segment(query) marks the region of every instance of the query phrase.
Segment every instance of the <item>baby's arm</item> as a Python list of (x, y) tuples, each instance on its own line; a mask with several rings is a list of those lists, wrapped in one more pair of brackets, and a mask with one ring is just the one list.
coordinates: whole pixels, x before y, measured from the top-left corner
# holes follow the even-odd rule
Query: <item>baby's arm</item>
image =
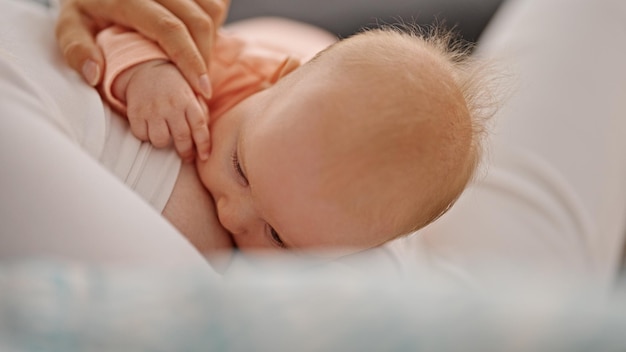
[(190, 161), (194, 159), (194, 142), (200, 159), (207, 160), (210, 144), (208, 125), (208, 110), (203, 99), (195, 94), (175, 65), (169, 61), (159, 59), (145, 62), (132, 67), (124, 71), (114, 80), (111, 91), (112, 95), (126, 106), (126, 112), (132, 132), (139, 139), (150, 142), (157, 148), (166, 147), (172, 139), (176, 150), (183, 160)]
[(191, 160), (194, 156), (194, 142), (200, 159), (207, 158), (210, 146), (208, 124), (208, 110), (203, 100), (197, 98), (180, 73), (156, 44), (136, 33), (114, 25), (98, 34), (97, 40), (105, 55), (106, 65), (102, 87), (103, 96), (110, 104), (128, 117), (132, 132), (139, 139), (149, 141), (156, 147), (167, 146), (172, 138), (176, 149), (183, 160)]

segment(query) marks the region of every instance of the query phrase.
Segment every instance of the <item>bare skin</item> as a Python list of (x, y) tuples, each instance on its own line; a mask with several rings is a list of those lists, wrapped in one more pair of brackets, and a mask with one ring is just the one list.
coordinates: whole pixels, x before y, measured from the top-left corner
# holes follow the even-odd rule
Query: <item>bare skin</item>
[(189, 241), (200, 252), (205, 256), (217, 271), (222, 271), (227, 267), (230, 257), (233, 244), (229, 233), (222, 227), (217, 218), (213, 199), (198, 177), (196, 167), (191, 163), (182, 164), (178, 177), (171, 195), (162, 213)]

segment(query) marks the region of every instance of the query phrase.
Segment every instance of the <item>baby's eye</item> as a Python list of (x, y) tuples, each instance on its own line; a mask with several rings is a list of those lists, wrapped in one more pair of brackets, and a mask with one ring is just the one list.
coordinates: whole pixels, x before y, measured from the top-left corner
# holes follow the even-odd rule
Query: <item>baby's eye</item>
[(236, 148), (232, 153), (231, 157), (231, 161), (234, 169), (237, 175), (240, 176), (241, 180), (246, 186), (248, 185), (248, 181), (242, 169), (238, 158), (238, 154)]
[(287, 247), (286, 246), (275, 229), (272, 226), (268, 225), (266, 226), (268, 227), (271, 239), (278, 247), (285, 249)]

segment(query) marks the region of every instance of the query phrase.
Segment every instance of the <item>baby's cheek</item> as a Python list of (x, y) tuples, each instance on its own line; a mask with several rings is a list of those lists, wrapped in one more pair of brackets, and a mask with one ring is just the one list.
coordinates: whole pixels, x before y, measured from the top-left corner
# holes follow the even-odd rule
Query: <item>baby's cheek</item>
[(196, 168), (201, 181), (205, 188), (207, 188), (210, 192), (210, 183), (209, 181), (211, 177), (210, 171), (211, 169), (209, 165), (210, 165), (210, 161), (212, 158), (210, 155), (208, 160), (203, 161), (198, 158), (196, 158)]

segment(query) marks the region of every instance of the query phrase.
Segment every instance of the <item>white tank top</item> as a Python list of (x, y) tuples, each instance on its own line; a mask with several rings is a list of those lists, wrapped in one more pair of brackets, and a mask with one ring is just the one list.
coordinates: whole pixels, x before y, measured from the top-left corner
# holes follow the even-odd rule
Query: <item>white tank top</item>
[(133, 136), (128, 123), (126, 119), (120, 116), (105, 105), (105, 120), (106, 124), (104, 146), (98, 158), (100, 163), (160, 212), (163, 210), (171, 194), (181, 166), (181, 160), (172, 147), (161, 149), (154, 148), (150, 143), (142, 142)]

